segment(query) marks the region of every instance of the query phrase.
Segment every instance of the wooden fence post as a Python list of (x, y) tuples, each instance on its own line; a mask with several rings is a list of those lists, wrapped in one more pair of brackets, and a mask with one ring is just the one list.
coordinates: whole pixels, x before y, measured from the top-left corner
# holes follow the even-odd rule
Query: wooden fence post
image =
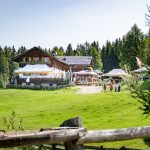
[[(82, 118), (80, 117), (75, 117), (77, 118), (72, 118), (65, 121), (59, 126), (61, 127), (82, 127)], [(74, 144), (77, 142), (75, 141), (70, 141), (72, 142), (68, 142), (64, 143), (65, 147), (65, 150), (84, 150), (84, 148), (83, 144), (77, 145), (79, 144)]]

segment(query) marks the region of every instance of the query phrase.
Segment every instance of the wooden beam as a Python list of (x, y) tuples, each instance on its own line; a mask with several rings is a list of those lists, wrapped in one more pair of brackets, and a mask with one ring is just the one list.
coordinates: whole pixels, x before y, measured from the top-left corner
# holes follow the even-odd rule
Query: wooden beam
[(119, 129), (105, 130), (99, 130), (87, 131), (87, 133), (85, 135), (78, 139), (77, 144), (88, 143), (95, 143), (108, 142), (115, 141), (128, 140), (140, 138), (145, 138), (150, 137), (150, 126), (144, 126), (142, 127), (126, 128)]
[(84, 133), (86, 129), (84, 128), (59, 128), (55, 129), (45, 129), (47, 130), (42, 129), (42, 131), (26, 131), (18, 132), (20, 131), (7, 133), (0, 132), (0, 148), (13, 147), (22, 146), (33, 145), (50, 144), (59, 143), (63, 143), (69, 141), (77, 140), (81, 135), (82, 137), (82, 132), (84, 135)]
[(39, 131), (35, 131), (9, 132), (7, 133), (0, 131), (0, 148), (12, 147), (21, 146), (35, 145), (50, 144), (64, 143), (74, 141), (75, 144), (93, 143), (108, 142), (115, 141), (128, 140), (133, 139), (150, 137), (150, 126), (142, 126), (144, 127), (125, 128), (121, 129), (103, 130), (94, 130), (88, 131), (84, 128), (72, 128), (67, 127), (50, 129), (42, 129)]

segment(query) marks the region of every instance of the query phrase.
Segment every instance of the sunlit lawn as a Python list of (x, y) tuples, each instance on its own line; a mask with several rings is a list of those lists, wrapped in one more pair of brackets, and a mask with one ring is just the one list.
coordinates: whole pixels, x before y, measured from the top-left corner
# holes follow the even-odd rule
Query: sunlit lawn
[[(26, 129), (37, 129), (51, 127), (58, 127), (63, 121), (76, 116), (81, 116), (83, 120), (83, 125), (89, 129), (99, 129), (120, 128), (124, 128), (129, 127), (150, 125), (150, 119), (145, 117), (142, 113), (142, 111), (138, 108), (140, 104), (135, 99), (130, 96), (129, 92), (126, 91), (118, 93), (110, 92), (95, 94), (90, 94), (84, 95), (80, 94), (76, 94), (76, 88), (71, 88), (67, 89), (52, 91), (28, 90), (9, 89), (5, 90), (0, 89), (0, 119), (3, 116), (9, 116), (13, 109), (16, 112), (17, 118), (23, 117), (23, 127)], [(99, 143), (107, 147), (119, 147), (123, 146), (135, 148), (144, 148), (149, 147), (144, 144), (143, 139), (137, 139), (139, 140), (134, 140), (118, 142), (104, 143)], [(3, 130), (4, 127), (1, 122), (0, 126)]]

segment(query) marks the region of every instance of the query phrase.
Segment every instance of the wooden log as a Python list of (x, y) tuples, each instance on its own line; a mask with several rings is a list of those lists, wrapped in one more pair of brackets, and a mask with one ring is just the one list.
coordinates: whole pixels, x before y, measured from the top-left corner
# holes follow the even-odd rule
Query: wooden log
[(87, 131), (87, 133), (85, 135), (78, 139), (77, 144), (90, 143), (94, 143), (107, 142), (116, 141), (127, 140), (141, 138), (145, 138), (150, 137), (150, 126), (144, 126), (142, 127), (126, 128), (119, 129), (105, 130), (99, 130)]
[[(76, 118), (72, 118), (65, 121), (59, 126), (63, 127), (82, 127), (82, 118), (80, 117), (74, 117)], [(65, 147), (65, 150), (84, 150), (84, 148), (83, 144), (78, 145), (76, 144), (77, 138), (76, 140), (70, 141), (64, 143)]]
[(60, 129), (60, 127), (57, 131), (57, 129), (52, 130), (38, 131), (31, 131), (13, 132), (0, 134), (0, 148), (13, 147), (22, 146), (33, 145), (50, 144), (58, 143), (62, 143), (75, 140), (82, 136), (82, 132), (84, 135), (85, 129), (86, 128), (72, 129), (68, 129), (70, 128), (64, 129), (66, 128)]
[[(42, 131), (32, 131), (12, 132), (8, 133), (2, 132), (0, 132), (0, 148), (12, 147), (21, 146), (35, 145), (64, 143), (71, 143), (69, 146), (73, 148), (68, 150), (77, 150), (81, 148), (83, 147), (79, 144), (89, 143), (93, 143), (108, 142), (114, 141), (127, 140), (141, 138), (145, 138), (150, 137), (150, 126), (143, 126), (145, 127), (125, 128), (121, 129), (103, 130), (98, 130), (88, 131), (87, 132), (85, 128), (64, 128), (46, 129), (42, 129)], [(74, 149), (77, 148), (79, 148), (78, 149)]]

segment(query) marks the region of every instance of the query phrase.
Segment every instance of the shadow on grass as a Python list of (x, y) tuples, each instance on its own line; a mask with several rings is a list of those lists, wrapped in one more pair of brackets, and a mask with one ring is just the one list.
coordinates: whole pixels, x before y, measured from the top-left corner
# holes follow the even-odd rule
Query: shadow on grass
[(143, 139), (144, 143), (150, 147), (150, 138), (145, 138)]
[(146, 80), (148, 81), (144, 81), (141, 86), (143, 90), (150, 90), (150, 80)]

